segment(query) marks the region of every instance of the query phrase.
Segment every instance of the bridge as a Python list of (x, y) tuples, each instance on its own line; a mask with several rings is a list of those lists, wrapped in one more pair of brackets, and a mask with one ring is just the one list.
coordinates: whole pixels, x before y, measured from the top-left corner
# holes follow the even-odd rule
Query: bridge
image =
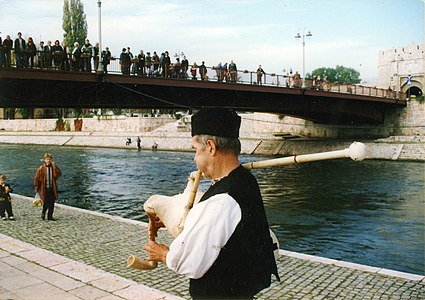
[(170, 78), (135, 76), (115, 74), (100, 74), (84, 72), (32, 69), (0, 68), (0, 107), (7, 108), (138, 108), (195, 109), (211, 106), (231, 107), (239, 111), (262, 112), (275, 113), (302, 118), (322, 124), (383, 124), (385, 112), (405, 107), (407, 100), (388, 96), (385, 91), (359, 86), (347, 86), (342, 92), (341, 87), (324, 90), (318, 90), (280, 86), (278, 84), (270, 85), (227, 83), (212, 81), (191, 80), (183, 78)]

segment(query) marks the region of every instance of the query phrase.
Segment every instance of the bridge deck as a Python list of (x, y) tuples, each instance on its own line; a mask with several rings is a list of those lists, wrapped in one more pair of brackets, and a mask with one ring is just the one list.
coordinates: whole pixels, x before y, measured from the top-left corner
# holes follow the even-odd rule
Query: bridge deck
[(53, 71), (26, 69), (0, 69), (0, 107), (57, 108), (174, 108), (195, 109), (208, 106), (220, 106), (231, 107), (241, 111), (251, 111), (276, 113), (304, 118), (318, 123), (331, 124), (382, 124), (385, 111), (406, 106), (406, 100), (358, 94), (306, 89), (259, 85), (167, 78), (128, 76), (114, 74), (100, 75), (93, 73)]

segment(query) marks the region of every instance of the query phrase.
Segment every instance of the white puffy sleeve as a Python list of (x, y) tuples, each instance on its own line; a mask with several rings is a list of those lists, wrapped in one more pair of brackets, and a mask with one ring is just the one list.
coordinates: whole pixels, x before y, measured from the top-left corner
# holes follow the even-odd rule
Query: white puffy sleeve
[(225, 245), (236, 228), (241, 219), (241, 210), (238, 204), (232, 197), (227, 194), (219, 194), (213, 196), (206, 200), (199, 203), (192, 208), (187, 216), (184, 226), (184, 230), (180, 234), (172, 243), (166, 258), (166, 264), (170, 269), (179, 274), (195, 279), (202, 277), (212, 265), (219, 255), (221, 248)]

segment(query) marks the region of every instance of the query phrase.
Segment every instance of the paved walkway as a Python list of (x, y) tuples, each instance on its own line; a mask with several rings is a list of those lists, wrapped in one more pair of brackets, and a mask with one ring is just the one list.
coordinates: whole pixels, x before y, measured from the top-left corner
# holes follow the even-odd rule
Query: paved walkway
[[(17, 221), (0, 221), (0, 299), (105, 299), (189, 299), (188, 288), (188, 280), (175, 274), (162, 265), (158, 269), (150, 271), (134, 270), (126, 267), (126, 259), (130, 255), (144, 256), (143, 246), (147, 240), (147, 228), (145, 223), (125, 219), (65, 206), (58, 205), (55, 210), (56, 222), (42, 221), (40, 217), (41, 209), (32, 205), (29, 198), (13, 195), (13, 207)], [(425, 299), (425, 276), (411, 274), (328, 259), (281, 250), (278, 266), (282, 282), (273, 281), (272, 286), (257, 295), (256, 299)], [(164, 231), (159, 238), (159, 242), (170, 243), (169, 235)]]

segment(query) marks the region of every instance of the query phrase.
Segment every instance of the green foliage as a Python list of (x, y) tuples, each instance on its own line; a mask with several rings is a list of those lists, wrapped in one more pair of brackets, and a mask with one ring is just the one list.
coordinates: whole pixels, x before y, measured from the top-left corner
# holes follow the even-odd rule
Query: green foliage
[(30, 118), (32, 113), (31, 110), (32, 109), (24, 108), (18, 108), (17, 111), (22, 117), (24, 119), (28, 119)]
[(83, 45), (87, 36), (88, 28), (86, 18), (84, 11), (84, 7), (81, 0), (64, 0), (63, 17), (63, 22), (64, 38), (68, 46), (73, 47), (74, 42), (78, 42), (81, 47)]
[(73, 109), (74, 111), (74, 115), (76, 119), (79, 119), (82, 115), (82, 109), (78, 108)]
[(361, 82), (360, 73), (355, 69), (337, 65), (336, 68), (326, 68), (324, 67), (313, 70), (312, 76), (320, 76), (323, 81), (326, 75), (328, 82), (333, 82), (343, 84), (356, 84)]
[(70, 123), (67, 119), (65, 122), (65, 130), (67, 131), (71, 131), (71, 128)]
[(415, 98), (418, 102), (422, 104), (423, 103), (425, 102), (425, 98), (424, 95), (418, 95), (420, 96), (416, 96)]

